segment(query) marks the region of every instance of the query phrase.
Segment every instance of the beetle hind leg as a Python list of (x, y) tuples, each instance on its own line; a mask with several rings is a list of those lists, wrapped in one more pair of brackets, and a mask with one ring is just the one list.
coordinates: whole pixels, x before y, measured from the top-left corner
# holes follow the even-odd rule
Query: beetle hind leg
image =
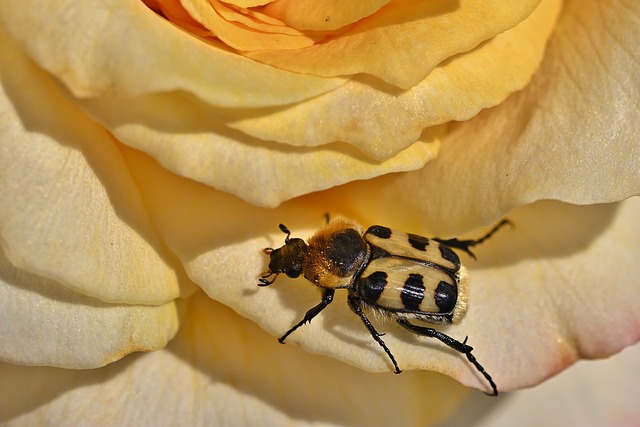
[(513, 228), (513, 223), (507, 219), (504, 219), (496, 225), (487, 233), (479, 239), (461, 240), (456, 238), (450, 239), (446, 239), (434, 238), (432, 239), (448, 247), (461, 250), (469, 254), (472, 258), (476, 259), (475, 255), (470, 248), (481, 244), (491, 237), (501, 228), (506, 225), (512, 226)]
[(492, 389), (491, 396), (497, 396), (498, 392), (497, 387), (491, 376), (487, 373), (483, 366), (480, 364), (472, 353), (473, 347), (466, 344), (467, 338), (462, 342), (458, 341), (451, 337), (433, 328), (420, 326), (415, 325), (404, 319), (398, 319), (397, 322), (403, 327), (413, 333), (419, 335), (437, 339), (453, 349), (465, 355), (469, 361), (484, 377), (489, 383)]

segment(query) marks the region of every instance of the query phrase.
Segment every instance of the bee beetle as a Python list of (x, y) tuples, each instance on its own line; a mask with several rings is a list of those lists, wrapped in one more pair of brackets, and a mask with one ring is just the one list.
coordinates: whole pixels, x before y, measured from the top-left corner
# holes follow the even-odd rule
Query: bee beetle
[(361, 320), (373, 338), (383, 348), (398, 375), (401, 371), (392, 353), (365, 314), (365, 309), (396, 320), (401, 326), (415, 334), (437, 339), (465, 356), (491, 385), (493, 397), (498, 394), (497, 385), (472, 354), (473, 348), (466, 344), (467, 338), (461, 342), (433, 328), (413, 324), (411, 319), (432, 323), (454, 323), (460, 320), (466, 311), (468, 272), (452, 248), (461, 250), (475, 258), (470, 248), (483, 242), (510, 221), (504, 220), (478, 240), (468, 240), (428, 238), (376, 225), (370, 227), (363, 233), (361, 226), (341, 217), (330, 221), (306, 243), (303, 239), (290, 237), (292, 232), (281, 223), (279, 229), (286, 234), (284, 246), (277, 249), (265, 247), (264, 252), (270, 256), (269, 268), (261, 274), (258, 286), (267, 286), (274, 283), (279, 274), (283, 273), (292, 279), (301, 276), (322, 289), (322, 301), (306, 312), (305, 317), (278, 339), (282, 344), (289, 335), (314, 318), (332, 302), (336, 289), (347, 289), (350, 308)]

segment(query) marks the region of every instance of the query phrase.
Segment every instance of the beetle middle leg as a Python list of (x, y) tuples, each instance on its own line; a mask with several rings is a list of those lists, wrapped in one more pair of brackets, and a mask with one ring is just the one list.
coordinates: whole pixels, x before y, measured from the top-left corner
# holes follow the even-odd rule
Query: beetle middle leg
[(476, 260), (476, 255), (469, 249), (480, 244), (481, 244), (488, 239), (493, 235), (501, 228), (506, 225), (513, 226), (513, 223), (507, 219), (503, 219), (503, 220), (493, 227), (490, 231), (480, 238), (475, 240), (471, 239), (460, 240), (456, 238), (448, 239), (433, 238), (432, 240), (434, 240), (446, 246), (464, 251)]
[(393, 355), (382, 339), (380, 334), (374, 327), (364, 313), (357, 297), (350, 295), (349, 294), (348, 301), (349, 306), (353, 312), (359, 316), (363, 323), (370, 333), (373, 338), (384, 350), (392, 362), (394, 367), (394, 373), (398, 374), (402, 372), (399, 367)]
[(488, 381), (492, 388), (492, 396), (497, 396), (498, 392), (497, 387), (491, 376), (486, 372), (484, 368), (471, 353), (474, 348), (466, 344), (467, 339), (465, 338), (464, 342), (460, 342), (449, 336), (433, 328), (415, 325), (404, 319), (398, 319), (397, 322), (403, 327), (413, 333), (419, 335), (437, 339), (458, 352), (463, 353), (474, 366), (484, 377)]

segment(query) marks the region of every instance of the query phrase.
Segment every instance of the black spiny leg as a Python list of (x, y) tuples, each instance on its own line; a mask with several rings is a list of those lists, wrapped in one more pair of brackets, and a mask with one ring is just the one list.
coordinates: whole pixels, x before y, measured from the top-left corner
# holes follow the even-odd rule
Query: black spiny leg
[(377, 332), (364, 313), (359, 303), (359, 299), (350, 295), (348, 298), (348, 303), (353, 312), (358, 315), (372, 336), (375, 341), (382, 347), (392, 362), (394, 367), (394, 373), (398, 374), (402, 372), (399, 368), (397, 363), (394, 357), (389, 349), (381, 338), (380, 339), (381, 334)]
[(332, 302), (335, 290), (333, 289), (323, 289), (323, 295), (322, 299), (320, 303), (309, 310), (307, 312), (304, 317), (299, 323), (294, 326), (281, 337), (277, 340), (281, 343), (284, 344), (285, 339), (293, 332), (300, 327), (306, 323), (310, 323), (313, 318), (315, 317)]
[(449, 336), (432, 328), (419, 326), (413, 324), (403, 319), (399, 319), (398, 323), (405, 328), (415, 334), (438, 339), (445, 344), (455, 350), (466, 355), (467, 358), (485, 378), (491, 386), (492, 390), (491, 396), (497, 396), (498, 392), (497, 387), (490, 375), (485, 370), (483, 367), (471, 353), (473, 349), (472, 347), (466, 344), (467, 338), (465, 338), (464, 342), (460, 342)]
[(431, 239), (451, 248), (459, 249), (467, 253), (475, 259), (476, 258), (470, 248), (478, 245), (482, 243), (488, 239), (499, 230), (499, 229), (508, 224), (508, 225), (513, 226), (512, 222), (506, 219), (503, 219), (486, 234), (482, 237), (476, 240), (460, 240), (456, 238), (450, 239), (445, 239), (435, 238)]

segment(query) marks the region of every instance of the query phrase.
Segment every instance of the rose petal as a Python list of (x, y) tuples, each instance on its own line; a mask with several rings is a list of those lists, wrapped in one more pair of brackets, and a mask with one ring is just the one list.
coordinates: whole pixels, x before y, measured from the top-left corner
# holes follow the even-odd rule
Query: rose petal
[[(441, 329), (461, 341), (467, 336), (477, 358), (504, 391), (533, 385), (565, 368), (579, 358), (605, 357), (638, 340), (640, 333), (640, 287), (633, 285), (640, 274), (638, 242), (640, 235), (635, 220), (640, 214), (640, 197), (622, 203), (618, 212), (614, 205), (575, 207), (551, 202), (525, 207), (508, 215), (517, 227), (513, 230), (504, 230), (476, 251), (480, 262), (465, 259), (471, 275), (469, 311), (461, 324)], [(389, 363), (357, 319), (347, 308), (344, 296), (336, 296), (337, 301), (318, 318), (291, 337), (291, 341), (310, 351), (329, 355), (369, 370), (389, 371)], [(277, 285), (251, 293), (249, 289), (224, 295), (225, 302), (278, 336), (287, 330), (320, 300), (317, 291), (303, 281), (279, 278)], [(414, 337), (392, 324), (379, 327), (402, 369), (428, 369), (446, 373), (468, 385), (487, 389), (464, 357), (428, 339)], [(279, 246), (283, 237), (276, 234), (264, 246)], [(293, 228), (295, 237), (307, 237), (307, 230)], [(190, 266), (190, 270), (203, 269), (199, 260)], [(205, 284), (205, 289), (217, 298), (220, 294)], [(248, 256), (249, 247), (244, 247), (244, 257)]]
[(640, 273), (638, 241), (640, 237), (637, 220), (640, 214), (640, 198), (634, 197), (618, 204), (585, 206), (580, 207), (551, 202), (542, 202), (516, 210), (508, 215), (515, 225), (515, 229), (488, 243), (473, 273), (473, 280), (481, 289), (477, 294), (470, 319), (486, 319), (472, 323), (469, 337), (483, 336), (483, 349), (478, 351), (478, 357), (491, 358), (495, 375), (505, 389), (521, 388), (536, 384), (563, 369), (579, 358), (600, 358), (612, 355), (640, 339), (640, 287), (637, 280)]
[(172, 302), (157, 306), (141, 305), (108, 304), (70, 291), (54, 281), (25, 272), (14, 267), (3, 255), (0, 262), (0, 360), (25, 365), (43, 365), (79, 369), (96, 368), (115, 361), (132, 352), (156, 350), (165, 346), (178, 330), (179, 320), (177, 304)]
[[(637, 340), (640, 335), (640, 287), (632, 285), (640, 274), (640, 265), (635, 261), (640, 255), (636, 243), (640, 238), (634, 219), (640, 215), (640, 198), (623, 202), (617, 212), (615, 205), (580, 207), (550, 202), (527, 206), (509, 215), (515, 224), (515, 230), (505, 229), (476, 251), (480, 262), (464, 259), (471, 272), (470, 309), (462, 323), (442, 329), (461, 341), (467, 335), (477, 357), (503, 391), (532, 385), (568, 366), (578, 357), (604, 357)], [(260, 248), (282, 246), (285, 235), (276, 228), (278, 223), (285, 223), (296, 237), (306, 238), (322, 225), (322, 213), (345, 214), (366, 225), (380, 223), (377, 214), (382, 211), (401, 220), (382, 224), (400, 228), (406, 212), (403, 205), (378, 205), (375, 196), (376, 185), (369, 189), (368, 210), (358, 207), (360, 215), (351, 215), (357, 207), (343, 204), (344, 200), (333, 190), (294, 200), (275, 210), (257, 209), (233, 197), (184, 180), (178, 180), (153, 163), (137, 159), (132, 170), (147, 197), (146, 204), (164, 240), (184, 264), (190, 278), (204, 289), (208, 295), (258, 323), (275, 336), (281, 336), (313, 306), (321, 300), (318, 290), (302, 279), (293, 280), (281, 275), (276, 284), (266, 290), (257, 288), (259, 274), (267, 268), (267, 257)], [(346, 305), (345, 292), (337, 292), (335, 303), (310, 324), (290, 337), (290, 344), (297, 344), (312, 352), (328, 355), (367, 370), (388, 372), (390, 368), (388, 359)], [(415, 337), (394, 324), (378, 325), (402, 369), (430, 369), (447, 374), (467, 384), (486, 390), (486, 384), (463, 356), (429, 339)], [(147, 191), (158, 185), (165, 191), (154, 193)], [(412, 232), (421, 232), (421, 228), (403, 228)], [(615, 307), (615, 317), (610, 316), (611, 307)]]
[(302, 73), (327, 76), (338, 76), (364, 73), (372, 75), (393, 86), (408, 89), (420, 82), (441, 62), (458, 54), (472, 50), (480, 44), (513, 27), (526, 18), (535, 8), (541, 0), (522, 1), (505, 6), (504, 2), (495, 0), (450, 2), (445, 0), (416, 2), (411, 0), (392, 2), (380, 11), (364, 19), (336, 37), (302, 50), (281, 50), (246, 52), (246, 56), (277, 67)]
[[(65, 371), (57, 369), (18, 367), (0, 364), (0, 400), (3, 410), (0, 414), (0, 422), (9, 419), (17, 423), (36, 424), (44, 419), (51, 424), (78, 425), (145, 425), (164, 426), (187, 425), (253, 425), (268, 426), (321, 424), (328, 426), (363, 425), (372, 426), (405, 425), (430, 425), (448, 416), (466, 394), (465, 388), (440, 375), (429, 373), (371, 375), (327, 358), (311, 355), (291, 346), (282, 346), (252, 323), (200, 294), (190, 300), (185, 321), (177, 337), (164, 350), (129, 358), (101, 369), (88, 371)], [(371, 405), (375, 390), (384, 391), (384, 405)]]
[(276, 206), (285, 198), (290, 198), (347, 182), (378, 176), (379, 174), (419, 169), (435, 156), (438, 148), (438, 137), (444, 129), (437, 127), (429, 129), (410, 148), (381, 163), (373, 162), (348, 144), (336, 143), (314, 150), (265, 142), (228, 129), (217, 122), (216, 110), (179, 94), (166, 94), (132, 99), (115, 98), (81, 102), (91, 116), (95, 117), (122, 142), (150, 154), (171, 171), (236, 195), (256, 205)]
[(291, 29), (282, 23), (278, 26), (274, 23), (264, 22), (248, 19), (242, 14), (228, 7), (223, 3), (216, 0), (181, 0), (181, 4), (194, 19), (210, 30), (213, 35), (221, 40), (228, 46), (240, 51), (274, 49), (300, 49), (311, 46), (322, 37), (318, 36), (313, 37), (299, 31)]
[[(517, 206), (541, 199), (557, 199), (572, 203), (587, 204), (617, 201), (640, 193), (640, 150), (638, 124), (640, 120), (640, 73), (636, 72), (640, 51), (636, 47), (639, 32), (640, 2), (610, 2), (606, 5), (573, 1), (566, 6), (541, 68), (530, 85), (495, 108), (484, 111), (470, 121), (458, 124), (444, 140), (437, 160), (418, 172), (379, 179), (372, 183), (381, 205), (403, 205), (409, 222), (418, 223), (426, 218), (437, 233), (451, 235), (470, 230), (494, 221)], [(360, 199), (366, 191), (358, 184), (349, 186), (344, 198), (351, 206), (367, 209)]]
[[(335, 88), (345, 81), (341, 78), (328, 79), (281, 70), (260, 64), (201, 41), (170, 25), (149, 10), (142, 2), (114, 0), (87, 1), (59, 0), (44, 3), (32, 0), (8, 0), (0, 2), (0, 24), (38, 64), (63, 81), (77, 97), (95, 97), (107, 94), (134, 95), (176, 90), (185, 90), (214, 105), (232, 107), (282, 105), (316, 96)], [(135, 39), (135, 49), (130, 43)]]
[(234, 117), (228, 116), (229, 126), (261, 139), (272, 140), (296, 146), (315, 146), (336, 141), (349, 142), (372, 158), (381, 161), (412, 145), (425, 128), (455, 120), (466, 120), (477, 114), (481, 109), (499, 104), (515, 91), (527, 85), (542, 59), (547, 40), (552, 31), (561, 6), (561, 1), (548, 0), (543, 2), (525, 21), (488, 41), (472, 51), (454, 58), (440, 65), (424, 80), (405, 92), (400, 92), (372, 79), (363, 77), (355, 78), (339, 88), (315, 99), (278, 109), (254, 110), (253, 114), (239, 113)]
[(561, 374), (531, 389), (514, 392), (500, 399), (489, 399), (477, 393), (470, 393), (454, 414), (438, 427), (452, 427), (463, 426), (486, 427), (540, 426), (551, 427), (580, 426), (607, 426), (630, 427), (637, 426), (640, 419), (640, 410), (637, 397), (638, 382), (637, 367), (640, 356), (640, 346), (636, 345), (609, 359), (578, 363)]
[[(170, 170), (236, 195), (257, 205), (274, 206), (287, 199), (354, 180), (365, 179), (385, 173), (413, 170), (421, 167), (435, 155), (436, 146), (422, 143), (433, 140), (443, 129), (431, 128), (420, 135), (423, 127), (454, 118), (462, 119), (474, 114), (488, 102), (494, 104), (505, 98), (514, 88), (526, 83), (521, 74), (514, 72), (510, 76), (521, 76), (512, 81), (508, 78), (494, 79), (499, 70), (488, 67), (498, 54), (510, 59), (517, 53), (512, 50), (512, 38), (498, 36), (481, 50), (466, 55), (464, 61), (452, 61), (430, 80), (404, 95), (390, 95), (374, 86), (355, 80), (328, 95), (316, 98), (314, 102), (275, 112), (220, 111), (183, 94), (160, 94), (148, 97), (128, 98), (103, 98), (83, 102), (85, 109), (123, 142), (151, 154)], [(523, 39), (533, 32), (551, 31), (557, 7), (556, 2), (545, 2), (530, 19), (513, 30)], [(295, 146), (325, 144), (334, 140), (349, 142), (383, 163), (372, 162), (345, 144), (334, 144), (315, 150), (270, 144), (227, 129), (226, 124), (262, 139), (274, 138)], [(510, 60), (514, 70), (532, 72), (543, 50), (545, 37), (533, 48), (526, 51), (538, 53), (531, 56), (519, 55), (521, 62)], [(461, 87), (469, 82), (487, 88), (487, 92), (476, 98), (469, 97), (465, 109), (459, 103)], [(385, 118), (392, 115), (397, 117), (392, 127)], [(479, 77), (478, 69), (485, 69), (486, 75)], [(421, 111), (431, 111), (429, 116), (420, 115)], [(412, 114), (400, 114), (408, 109)], [(221, 163), (220, 158), (230, 159)]]
[(17, 50), (10, 40), (3, 37), (0, 58), (0, 77), (3, 83), (0, 95), (0, 138), (3, 153), (0, 157), (0, 228), (2, 247), (13, 265), (21, 269), (53, 280), (79, 293), (105, 301), (150, 304), (163, 304), (190, 290), (189, 285), (181, 289), (181, 285), (188, 282), (157, 236), (147, 216), (136, 185), (129, 174), (112, 137), (89, 119), (62, 95), (56, 82), (36, 67)]
[(281, 20), (294, 28), (319, 31), (335, 30), (355, 22), (374, 13), (391, 1), (389, 0), (371, 0), (352, 2), (346, 2), (338, 0), (280, 0), (270, 3), (265, 9), (265, 13)]

